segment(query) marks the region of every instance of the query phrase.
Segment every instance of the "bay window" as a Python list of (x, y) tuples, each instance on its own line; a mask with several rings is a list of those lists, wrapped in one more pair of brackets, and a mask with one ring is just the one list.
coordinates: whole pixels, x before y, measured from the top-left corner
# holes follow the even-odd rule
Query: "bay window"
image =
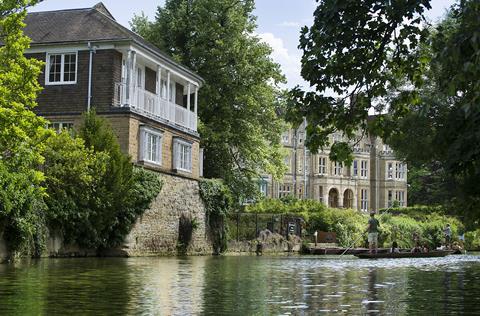
[(173, 141), (173, 161), (174, 169), (187, 172), (192, 172), (192, 143), (182, 139), (175, 137)]
[(140, 141), (139, 160), (142, 161), (159, 165), (161, 165), (162, 161), (162, 132), (152, 128), (141, 126), (140, 129)]

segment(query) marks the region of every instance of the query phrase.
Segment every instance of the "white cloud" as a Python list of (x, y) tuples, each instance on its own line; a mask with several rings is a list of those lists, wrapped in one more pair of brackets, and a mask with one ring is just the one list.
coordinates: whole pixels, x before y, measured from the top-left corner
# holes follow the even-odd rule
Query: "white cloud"
[(271, 56), (273, 60), (281, 65), (282, 72), (286, 76), (287, 80), (286, 87), (291, 88), (297, 85), (300, 85), (304, 87), (308, 87), (309, 86), (303, 79), (300, 74), (301, 68), (301, 56), (299, 51), (292, 53), (285, 47), (283, 39), (278, 37), (271, 33), (262, 33), (257, 35), (261, 40), (269, 45), (273, 49)]
[(299, 28), (301, 26), (299, 22), (293, 22), (285, 21), (277, 25), (283, 27), (288, 27)]

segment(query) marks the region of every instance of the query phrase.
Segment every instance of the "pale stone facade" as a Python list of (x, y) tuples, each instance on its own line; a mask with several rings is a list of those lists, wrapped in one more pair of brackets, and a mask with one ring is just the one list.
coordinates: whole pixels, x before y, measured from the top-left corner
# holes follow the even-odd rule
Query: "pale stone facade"
[[(278, 198), (288, 195), (321, 201), (326, 205), (331, 207), (350, 208), (362, 211), (376, 210), (388, 207), (396, 203), (402, 206), (407, 206), (407, 169), (406, 164), (398, 160), (391, 149), (378, 138), (360, 134), (354, 145), (354, 161), (350, 167), (337, 164), (329, 159), (329, 150), (323, 150), (316, 154), (312, 154), (304, 147), (305, 129), (303, 125), (296, 130), (291, 130), (282, 134), (282, 142), (288, 153), (285, 160), (288, 170), (284, 178), (280, 181), (273, 181), (270, 176), (265, 176), (260, 186), (262, 193), (271, 198)], [(336, 132), (330, 139), (331, 143), (342, 140), (342, 136)]]

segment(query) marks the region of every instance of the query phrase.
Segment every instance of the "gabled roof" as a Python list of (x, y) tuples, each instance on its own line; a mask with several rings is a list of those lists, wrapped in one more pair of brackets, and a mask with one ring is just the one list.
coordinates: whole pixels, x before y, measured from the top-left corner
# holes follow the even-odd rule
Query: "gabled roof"
[(26, 26), (24, 29), (24, 34), (31, 38), (31, 46), (50, 44), (60, 44), (84, 42), (107, 41), (131, 41), (139, 45), (148, 50), (166, 62), (182, 69), (202, 82), (202, 78), (186, 67), (175, 62), (168, 56), (155, 46), (150, 43), (134, 32), (119, 24), (105, 6), (101, 2), (91, 8), (71, 9), (54, 11), (34, 12), (29, 13), (25, 19)]

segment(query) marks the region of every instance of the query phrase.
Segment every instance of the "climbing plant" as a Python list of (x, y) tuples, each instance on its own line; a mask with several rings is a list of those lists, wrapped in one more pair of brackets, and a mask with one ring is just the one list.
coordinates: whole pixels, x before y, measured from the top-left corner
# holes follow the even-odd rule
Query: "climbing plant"
[(226, 215), (231, 211), (233, 204), (233, 198), (231, 193), (227, 186), (223, 182), (222, 180), (216, 179), (205, 179), (200, 182), (200, 194), (205, 204), (207, 220), (210, 231), (214, 253), (219, 254), (223, 252), (227, 249), (227, 228), (225, 222)]

